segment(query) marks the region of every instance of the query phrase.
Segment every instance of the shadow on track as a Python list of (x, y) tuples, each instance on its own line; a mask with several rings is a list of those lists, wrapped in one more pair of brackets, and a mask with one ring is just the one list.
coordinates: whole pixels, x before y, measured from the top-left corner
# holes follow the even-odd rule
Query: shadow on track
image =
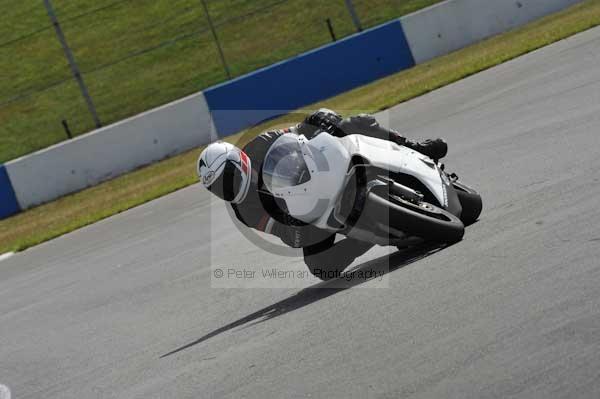
[[(294, 295), (217, 329), (189, 343), (159, 357), (166, 357), (194, 346), (222, 333), (244, 325), (248, 327), (255, 324), (261, 323), (306, 306), (325, 298), (368, 281), (363, 279), (352, 279), (348, 281), (340, 278), (319, 283), (300, 291)], [(394, 271), (433, 254), (446, 247), (433, 244), (427, 244), (404, 250), (369, 261), (350, 269), (350, 272), (365, 270), (373, 271), (382, 275)]]

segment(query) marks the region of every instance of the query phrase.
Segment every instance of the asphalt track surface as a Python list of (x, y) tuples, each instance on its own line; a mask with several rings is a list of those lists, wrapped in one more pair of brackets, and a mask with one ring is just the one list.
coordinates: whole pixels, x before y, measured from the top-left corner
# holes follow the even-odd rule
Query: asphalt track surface
[(209, 205), (209, 196), (196, 185), (18, 254), (0, 263), (0, 383), (10, 387), (14, 398), (509, 398), (600, 398), (600, 148), (600, 29), (594, 29), (391, 109), (390, 124), (413, 138), (444, 136), (452, 145), (446, 164), (483, 193), (485, 208), (480, 222), (469, 228), (462, 243), (436, 251), (421, 250), (389, 255), (385, 249), (372, 250), (356, 262), (354, 268), (388, 268), (386, 288), (376, 288), (377, 280), (335, 288), (302, 280), (296, 289), (211, 289), (211, 266), (285, 267), (299, 271), (305, 270), (301, 260), (271, 255), (253, 246), (234, 228), (222, 208)]

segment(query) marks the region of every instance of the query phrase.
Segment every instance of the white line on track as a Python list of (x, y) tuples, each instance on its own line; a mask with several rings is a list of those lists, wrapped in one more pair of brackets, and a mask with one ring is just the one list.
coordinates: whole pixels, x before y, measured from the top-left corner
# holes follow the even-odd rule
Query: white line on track
[(14, 255), (14, 252), (6, 252), (8, 253), (0, 254), (0, 261), (6, 260)]
[[(11, 394), (10, 390), (7, 386), (0, 384), (0, 399), (11, 399)], [(2, 256), (1, 254), (0, 256)]]

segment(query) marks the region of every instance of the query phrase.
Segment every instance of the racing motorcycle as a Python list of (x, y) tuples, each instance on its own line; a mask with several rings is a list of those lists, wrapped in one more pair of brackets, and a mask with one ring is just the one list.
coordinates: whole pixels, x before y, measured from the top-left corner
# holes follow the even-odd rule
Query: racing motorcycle
[[(465, 227), (475, 222), (481, 213), (482, 203), (480, 195), (473, 189), (458, 181), (456, 174), (447, 173), (443, 165), (416, 151), (389, 141), (361, 135), (350, 135), (339, 138), (324, 131), (309, 139), (303, 135), (289, 134), (282, 135), (271, 147), (264, 160), (262, 176), (266, 187), (275, 198), (284, 203), (285, 211), (296, 219), (324, 230), (380, 246), (393, 246), (404, 248), (426, 242), (453, 243), (462, 239)], [(310, 270), (323, 266), (307, 263)]]

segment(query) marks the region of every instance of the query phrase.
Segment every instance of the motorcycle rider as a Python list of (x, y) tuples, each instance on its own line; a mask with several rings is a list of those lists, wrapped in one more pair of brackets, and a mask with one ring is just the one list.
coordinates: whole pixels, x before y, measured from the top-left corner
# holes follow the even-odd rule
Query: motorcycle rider
[[(261, 134), (240, 149), (231, 144), (219, 141), (211, 144), (202, 152), (198, 160), (197, 171), (203, 185), (211, 192), (229, 203), (238, 219), (248, 227), (277, 236), (287, 245), (294, 248), (303, 248), (305, 261), (315, 275), (314, 265), (318, 264), (340, 271), (349, 265), (359, 256), (365, 253), (373, 245), (350, 238), (344, 238), (335, 244), (335, 234), (304, 223), (286, 214), (284, 204), (278, 203), (280, 200), (269, 194), (262, 180), (262, 164), (269, 149), (278, 138), (286, 133), (301, 134), (310, 139), (316, 133), (324, 131), (339, 137), (351, 134), (360, 134), (391, 141), (406, 146), (437, 160), (443, 158), (447, 152), (447, 145), (442, 139), (428, 140), (418, 143), (401, 136), (398, 132), (381, 127), (373, 116), (362, 114), (344, 119), (337, 113), (328, 109), (320, 109), (307, 117), (303, 122), (285, 129), (268, 131)], [(316, 276), (325, 279), (326, 276)]]

